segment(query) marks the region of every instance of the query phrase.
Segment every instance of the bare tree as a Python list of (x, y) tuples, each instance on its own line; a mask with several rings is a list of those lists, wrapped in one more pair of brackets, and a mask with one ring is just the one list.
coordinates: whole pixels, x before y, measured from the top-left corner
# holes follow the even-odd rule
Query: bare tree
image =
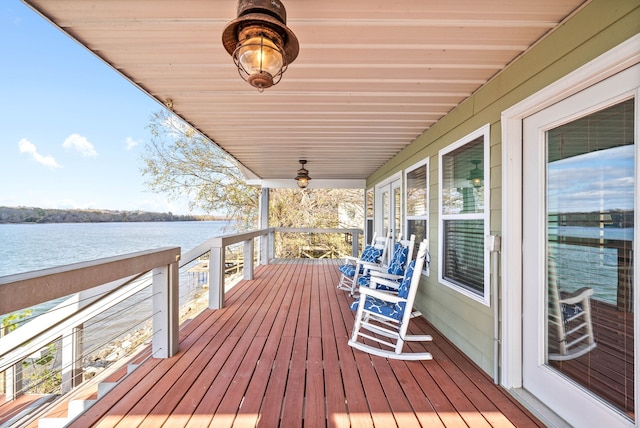
[(207, 213), (225, 216), (230, 220), (234, 220), (236, 230), (245, 230), (255, 228), (257, 224), (258, 207), (260, 190), (257, 186), (248, 186), (234, 159), (216, 145), (175, 116), (165, 111), (154, 114), (148, 127), (152, 136), (151, 142), (145, 146), (145, 153), (141, 156), (144, 163), (142, 174), (148, 178), (146, 184), (153, 191), (165, 194), (175, 200), (186, 196), (190, 209), (199, 208)]
[[(152, 136), (151, 143), (147, 144), (142, 158), (144, 162), (142, 173), (149, 178), (146, 183), (152, 191), (167, 194), (170, 198), (188, 197), (190, 208), (199, 208), (209, 214), (226, 215), (228, 219), (234, 220), (236, 230), (247, 230), (257, 227), (257, 220), (260, 188), (247, 184), (234, 159), (216, 145), (170, 113), (164, 111), (154, 114), (149, 126)], [(360, 227), (363, 223), (363, 191), (348, 189), (306, 190), (296, 189), (270, 189), (270, 226), (287, 227), (333, 228), (340, 227)], [(326, 245), (343, 248), (342, 244), (338, 245), (338, 241), (345, 241), (345, 237), (341, 236)], [(290, 250), (301, 244), (296, 241), (283, 245)]]

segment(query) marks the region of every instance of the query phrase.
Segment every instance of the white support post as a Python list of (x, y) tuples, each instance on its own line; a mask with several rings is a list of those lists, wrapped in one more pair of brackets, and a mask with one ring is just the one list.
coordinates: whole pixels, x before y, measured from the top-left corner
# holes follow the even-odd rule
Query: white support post
[(269, 244), (268, 255), (270, 261), (274, 258), (275, 250), (275, 232), (269, 232), (268, 237), (268, 246)]
[(210, 251), (209, 272), (209, 309), (221, 309), (224, 305), (224, 284), (225, 262), (225, 251), (224, 247), (212, 247)]
[[(269, 226), (269, 203), (270, 197), (269, 188), (262, 188), (260, 197), (259, 216), (259, 227), (266, 230)], [(263, 235), (260, 239), (261, 242), (260, 255), (259, 259), (261, 264), (267, 265), (273, 256), (270, 242), (272, 242), (272, 235)]]
[(260, 237), (260, 257), (259, 262), (261, 265), (265, 265), (269, 264), (269, 252), (271, 247), (270, 244), (270, 239), (271, 237), (269, 233)]
[(244, 259), (243, 264), (243, 278), (246, 280), (252, 280), (254, 275), (254, 240), (250, 239), (244, 241), (243, 250), (243, 255)]
[(359, 255), (359, 233), (354, 231), (352, 234), (352, 256), (357, 258)]
[(154, 358), (169, 358), (176, 354), (179, 350), (179, 343), (178, 339), (179, 327), (179, 295), (178, 262), (159, 268), (153, 270), (152, 292), (153, 294), (153, 332), (152, 349)]
[(61, 364), (62, 368), (62, 379), (61, 390), (63, 394), (69, 392), (74, 388), (78, 386), (82, 383), (82, 343), (83, 325), (79, 325), (72, 328), (62, 336)]

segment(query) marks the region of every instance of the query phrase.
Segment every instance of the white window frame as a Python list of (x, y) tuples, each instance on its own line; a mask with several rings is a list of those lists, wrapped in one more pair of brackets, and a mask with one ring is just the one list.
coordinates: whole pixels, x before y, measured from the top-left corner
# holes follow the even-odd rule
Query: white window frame
[[(425, 238), (429, 241), (430, 221), (429, 222), (430, 200), (430, 190), (429, 186), (430, 162), (429, 157), (422, 160), (404, 170), (404, 181), (405, 185), (403, 197), (404, 199), (404, 230), (409, 231), (409, 221), (414, 220), (425, 220), (426, 222)], [(409, 174), (424, 165), (426, 172), (425, 182), (426, 196), (426, 200), (425, 215), (409, 215), (408, 211), (409, 199), (408, 190)], [(425, 263), (423, 270), (424, 275), (429, 276), (430, 272), (430, 267), (428, 263)]]
[[(448, 280), (444, 276), (444, 222), (448, 220), (483, 220), (484, 232), (484, 240), (490, 233), (490, 208), (489, 204), (490, 198), (490, 155), (490, 123), (476, 130), (443, 149), (439, 151), (439, 173), (438, 196), (439, 200), (438, 249), (438, 282), (486, 306), (490, 306), (490, 255), (486, 245), (483, 245), (484, 257), (483, 278), (484, 288), (481, 295)], [(484, 208), (483, 213), (459, 214), (443, 214), (443, 157), (449, 153), (472, 142), (479, 137), (483, 137), (483, 162)]]
[[(394, 174), (386, 179), (375, 185), (374, 190), (374, 227), (379, 236), (384, 236), (383, 225), (383, 219), (384, 215), (383, 210), (383, 201), (382, 194), (384, 190), (389, 190), (389, 198), (393, 198), (393, 189), (392, 183), (399, 181), (398, 185), (402, 188), (403, 185), (402, 180), (402, 173), (400, 172)], [(399, 231), (395, 230), (392, 237), (392, 245), (399, 234), (403, 233), (403, 230)], [(391, 228), (391, 224), (394, 220), (393, 218), (394, 212), (389, 212), (389, 225)], [(403, 205), (403, 196), (401, 190), (401, 199), (400, 204)], [(403, 223), (401, 218), (400, 227), (402, 229)]]

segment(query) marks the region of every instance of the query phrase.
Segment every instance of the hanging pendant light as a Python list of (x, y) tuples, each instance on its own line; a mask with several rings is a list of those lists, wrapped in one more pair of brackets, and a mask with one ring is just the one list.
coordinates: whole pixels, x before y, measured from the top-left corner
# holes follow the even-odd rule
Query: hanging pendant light
[(260, 92), (278, 83), (287, 67), (291, 63), (296, 59), (299, 51), (299, 45), (296, 36), (286, 25), (286, 11), (284, 5), (278, 0), (239, 0), (238, 9), (238, 17), (227, 24), (223, 31), (222, 40), (224, 47), (232, 57), (241, 77)]
[(474, 169), (471, 170), (469, 175), (467, 178), (476, 189), (482, 186), (483, 182), (484, 175), (484, 171), (479, 169), (478, 166), (481, 161), (479, 160), (471, 160), (471, 163), (475, 165)]
[(307, 162), (306, 160), (299, 160), (300, 164), (301, 164), (301, 168), (298, 170), (297, 175), (295, 178), (299, 187), (303, 189), (307, 187), (309, 183), (309, 181), (312, 178), (308, 176), (309, 172), (304, 166)]

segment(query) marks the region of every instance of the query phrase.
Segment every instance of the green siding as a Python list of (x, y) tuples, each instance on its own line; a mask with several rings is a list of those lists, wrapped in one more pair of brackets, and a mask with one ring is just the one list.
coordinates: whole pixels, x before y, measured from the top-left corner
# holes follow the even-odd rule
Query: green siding
[(431, 275), (423, 279), (416, 305), (433, 324), (489, 374), (493, 376), (493, 309), (460, 294), (437, 282), (438, 254), (438, 151), (487, 123), (491, 124), (490, 159), (490, 225), (491, 233), (501, 234), (502, 179), (501, 172), (501, 112), (507, 109), (640, 32), (640, 0), (594, 0), (538, 43), (454, 110), (416, 139), (413, 143), (368, 178), (367, 189), (393, 174), (425, 158), (430, 156), (430, 229)]

